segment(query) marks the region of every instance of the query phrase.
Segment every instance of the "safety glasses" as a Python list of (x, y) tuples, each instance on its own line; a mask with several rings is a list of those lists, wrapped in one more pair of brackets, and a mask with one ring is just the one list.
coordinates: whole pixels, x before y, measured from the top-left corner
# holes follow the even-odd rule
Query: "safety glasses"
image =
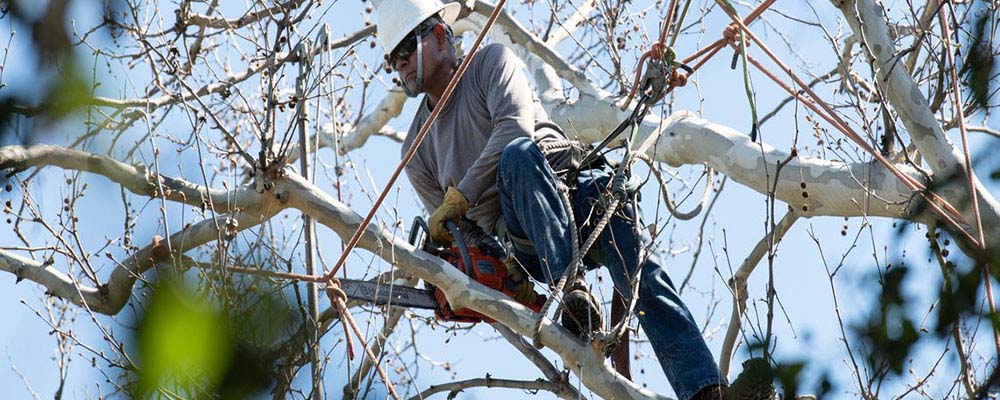
[[(416, 49), (418, 33), (421, 29), (416, 29), (405, 36), (402, 40), (390, 54), (389, 60), (389, 65), (393, 68), (395, 68), (396, 62), (399, 60), (408, 58)], [(420, 33), (419, 34), (419, 40), (423, 40), (426, 35), (432, 31), (429, 28)]]

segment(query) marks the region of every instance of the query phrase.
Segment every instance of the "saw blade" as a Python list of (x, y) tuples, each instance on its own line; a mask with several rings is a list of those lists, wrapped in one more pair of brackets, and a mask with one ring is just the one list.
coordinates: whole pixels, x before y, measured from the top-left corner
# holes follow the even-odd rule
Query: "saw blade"
[(370, 302), (376, 305), (386, 305), (427, 309), (438, 309), (438, 303), (431, 290), (421, 289), (398, 285), (382, 284), (376, 282), (345, 279), (340, 279), (341, 287), (346, 294), (348, 298), (358, 300)]

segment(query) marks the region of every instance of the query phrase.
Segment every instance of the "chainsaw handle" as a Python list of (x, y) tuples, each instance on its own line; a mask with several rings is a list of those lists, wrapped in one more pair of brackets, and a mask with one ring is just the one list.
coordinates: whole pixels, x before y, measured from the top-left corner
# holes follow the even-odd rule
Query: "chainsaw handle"
[(469, 249), (459, 228), (454, 222), (449, 220), (444, 223), (446, 228), (451, 232), (454, 241), (460, 252), (460, 254), (465, 265), (467, 274), (472, 280), (476, 280), (475, 271), (475, 267), (472, 263)]
[(417, 247), (418, 236), (420, 232), (417, 228), (422, 229), (425, 234), (425, 237), (429, 236), (429, 227), (425, 220), (421, 216), (415, 217), (410, 230), (408, 240), (409, 244)]

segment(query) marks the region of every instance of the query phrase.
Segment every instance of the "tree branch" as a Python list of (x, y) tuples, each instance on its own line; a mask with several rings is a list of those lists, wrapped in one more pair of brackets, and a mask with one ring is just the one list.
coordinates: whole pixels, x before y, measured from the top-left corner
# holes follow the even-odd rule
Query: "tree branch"
[(497, 388), (509, 388), (535, 391), (544, 390), (559, 394), (561, 389), (559, 384), (539, 379), (534, 381), (524, 381), (500, 379), (491, 378), (489, 374), (484, 378), (472, 379), (430, 386), (430, 387), (409, 400), (425, 399), (435, 394), (447, 391), (452, 393), (449, 398), (456, 393), (468, 388), (478, 387)]
[(723, 376), (728, 375), (732, 356), (735, 349), (735, 343), (741, 329), (742, 315), (746, 308), (746, 300), (748, 299), (747, 284), (750, 275), (767, 252), (771, 242), (777, 245), (798, 218), (797, 214), (790, 210), (779, 222), (773, 231), (761, 238), (741, 265), (730, 281), (729, 285), (732, 292), (733, 300), (731, 318), (723, 343), (719, 364), (720, 371)]
[[(838, 1), (833, 2), (841, 11), (856, 34), (861, 37), (865, 52), (877, 75), (876, 83), (883, 87), (883, 91), (909, 133), (911, 139), (937, 177), (951, 181), (964, 163), (964, 156), (950, 141), (937, 120), (920, 88), (904, 68), (903, 53), (896, 52), (882, 5), (872, 0)], [(984, 226), (995, 227), (1000, 223), (1000, 204), (975, 176), (973, 176)], [(968, 200), (968, 190), (953, 190), (940, 193), (950, 202), (957, 205), (968, 222), (974, 220), (971, 204)], [(985, 235), (994, 237), (986, 247), (996, 249), (996, 242), (1000, 240), (1000, 235)], [(952, 183), (946, 181), (937, 183), (943, 185)]]

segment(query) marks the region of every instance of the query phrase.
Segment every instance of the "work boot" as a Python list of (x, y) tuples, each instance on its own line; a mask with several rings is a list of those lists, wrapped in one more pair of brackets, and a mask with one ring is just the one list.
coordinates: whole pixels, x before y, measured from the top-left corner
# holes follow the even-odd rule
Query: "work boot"
[(594, 333), (599, 331), (604, 325), (601, 309), (599, 304), (589, 291), (584, 279), (576, 279), (570, 285), (562, 299), (563, 301), (563, 310), (561, 320), (562, 326), (574, 334), (579, 337), (591, 336)]
[(764, 359), (754, 358), (743, 362), (743, 370), (730, 387), (719, 385), (714, 385), (703, 388), (690, 399), (692, 400), (772, 400), (776, 399), (775, 389), (773, 383), (773, 376), (769, 365)]
[(724, 400), (775, 400), (776, 396), (773, 373), (770, 365), (764, 358), (752, 358), (742, 362), (743, 370), (727, 389), (724, 390)]

